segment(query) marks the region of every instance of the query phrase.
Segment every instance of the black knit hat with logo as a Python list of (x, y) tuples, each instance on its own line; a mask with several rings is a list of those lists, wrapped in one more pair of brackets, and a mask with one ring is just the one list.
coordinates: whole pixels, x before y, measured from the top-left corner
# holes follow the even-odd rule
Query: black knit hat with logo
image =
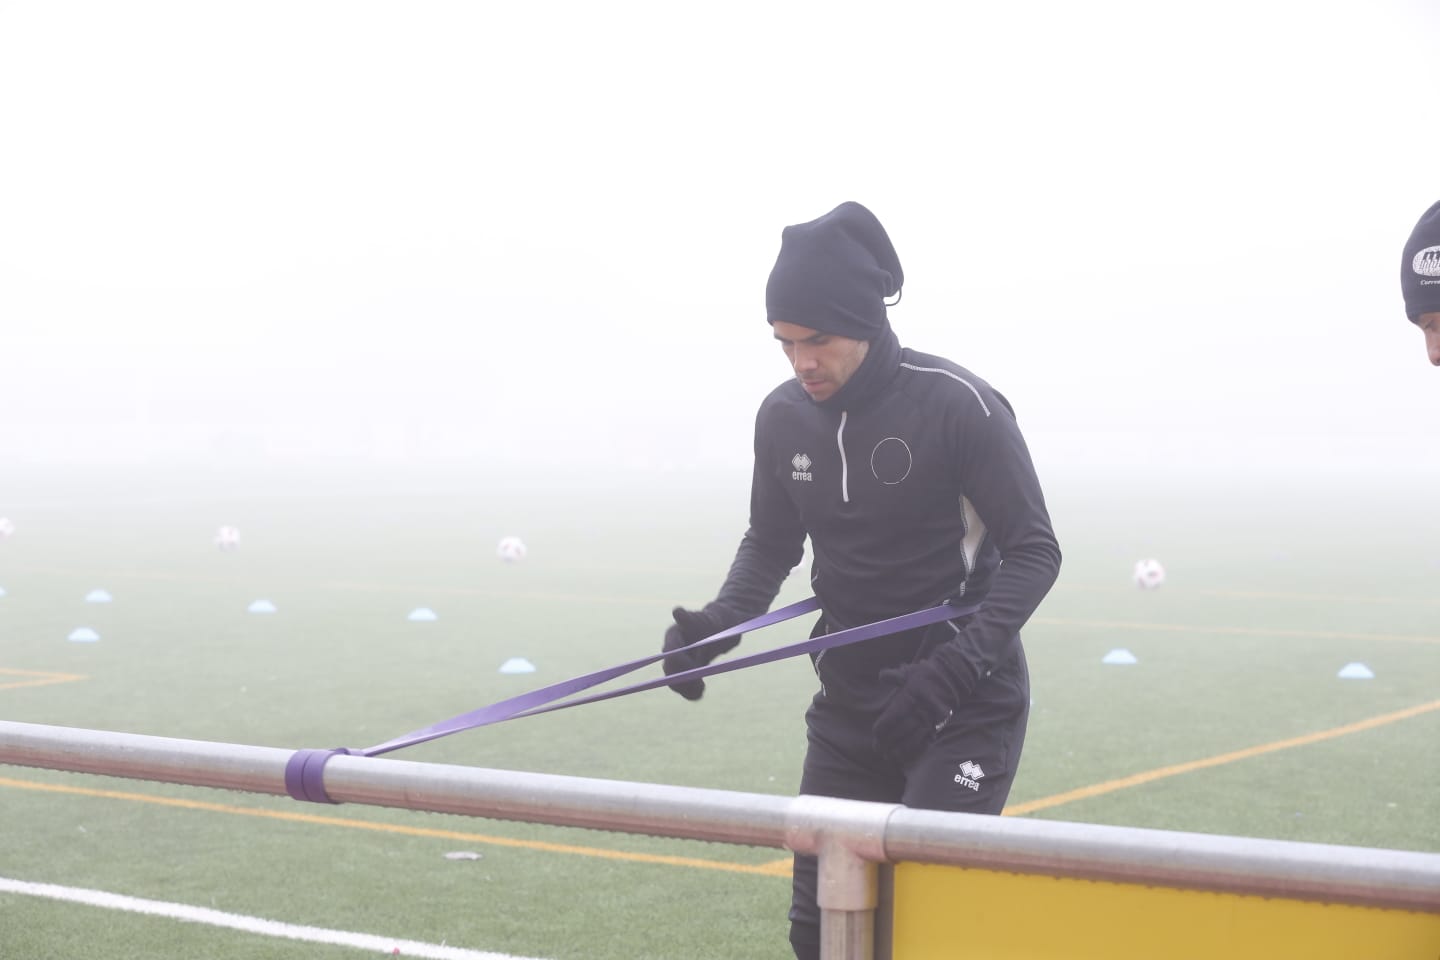
[(872, 212), (856, 202), (845, 202), (816, 220), (783, 228), (781, 247), (766, 286), (767, 321), (783, 321), (858, 340), (873, 340), (888, 328), (885, 300), (898, 294), (904, 281), (899, 259), (884, 228)]
[(1408, 317), (1413, 323), (1424, 313), (1440, 312), (1440, 202), (1436, 202), (1422, 215), (1404, 248), (1401, 271), (1401, 287)]

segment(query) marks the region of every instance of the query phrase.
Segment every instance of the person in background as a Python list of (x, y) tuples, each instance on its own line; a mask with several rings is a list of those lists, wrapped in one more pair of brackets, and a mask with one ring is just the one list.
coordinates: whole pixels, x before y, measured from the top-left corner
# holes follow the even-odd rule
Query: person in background
[(1428, 358), (1433, 365), (1440, 366), (1440, 202), (1436, 202), (1421, 216), (1404, 248), (1401, 269), (1401, 290), (1409, 320), (1423, 331)]

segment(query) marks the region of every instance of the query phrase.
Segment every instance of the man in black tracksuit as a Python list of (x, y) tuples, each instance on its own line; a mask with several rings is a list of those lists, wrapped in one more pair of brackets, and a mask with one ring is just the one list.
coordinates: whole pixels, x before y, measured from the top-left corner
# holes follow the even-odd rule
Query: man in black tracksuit
[[(799, 792), (935, 809), (1000, 814), (1009, 791), (1023, 743), (1029, 706), (1028, 674), (1019, 632), (1058, 576), (1060, 553), (1033, 465), (1009, 402), (986, 382), (950, 361), (901, 347), (887, 320), (887, 298), (898, 296), (904, 275), (887, 233), (869, 209), (847, 202), (815, 221), (787, 227), (767, 287), (767, 317), (796, 375), (763, 400), (756, 421), (750, 524), (718, 597), (698, 612), (676, 608), (662, 648), (671, 652), (767, 610), (810, 537), (813, 553), (811, 583), (823, 609), (812, 636), (865, 624), (953, 600), (959, 605), (982, 604), (974, 615), (826, 651), (812, 658), (820, 686), (807, 712), (808, 747)], [(815, 858), (796, 855), (790, 939), (800, 960), (819, 956)], [(667, 674), (702, 665), (737, 644), (739, 639), (666, 658)], [(673, 685), (688, 700), (701, 698), (703, 679)]]

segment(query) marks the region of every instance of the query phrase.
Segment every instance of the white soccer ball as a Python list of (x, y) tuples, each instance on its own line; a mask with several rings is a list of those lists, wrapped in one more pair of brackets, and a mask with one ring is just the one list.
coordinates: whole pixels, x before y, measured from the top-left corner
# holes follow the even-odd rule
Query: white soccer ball
[(223, 550), (232, 550), (238, 547), (240, 540), (240, 534), (235, 526), (223, 525), (218, 528), (214, 537), (214, 542), (217, 547)]
[(1136, 563), (1133, 572), (1133, 580), (1138, 587), (1148, 590), (1157, 588), (1164, 583), (1166, 574), (1164, 568), (1158, 560), (1150, 558), (1140, 560)]
[(12, 521), (6, 517), (0, 517), (0, 540), (8, 539), (15, 531), (15, 527)]
[(513, 563), (524, 559), (527, 552), (526, 544), (517, 536), (506, 536), (501, 539), (497, 546), (497, 555), (499, 559), (507, 563)]

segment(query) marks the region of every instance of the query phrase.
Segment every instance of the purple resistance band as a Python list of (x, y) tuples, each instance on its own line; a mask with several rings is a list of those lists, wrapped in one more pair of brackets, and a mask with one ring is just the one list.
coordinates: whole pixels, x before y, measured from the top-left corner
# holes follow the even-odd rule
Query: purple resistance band
[(677, 650), (659, 653), (534, 690), (457, 716), (366, 749), (305, 749), (296, 751), (287, 762), (285, 777), (287, 792), (298, 800), (333, 804), (323, 787), (323, 768), (330, 757), (339, 754), (375, 756), (459, 732), (524, 716), (531, 716), (616, 697), (867, 640), (969, 615), (979, 609), (979, 604), (961, 607), (946, 602), (923, 610), (821, 636), (597, 694), (556, 702), (613, 678), (654, 663), (678, 652), (697, 650), (730, 637), (768, 626), (820, 609), (818, 599), (811, 597), (736, 625)]

